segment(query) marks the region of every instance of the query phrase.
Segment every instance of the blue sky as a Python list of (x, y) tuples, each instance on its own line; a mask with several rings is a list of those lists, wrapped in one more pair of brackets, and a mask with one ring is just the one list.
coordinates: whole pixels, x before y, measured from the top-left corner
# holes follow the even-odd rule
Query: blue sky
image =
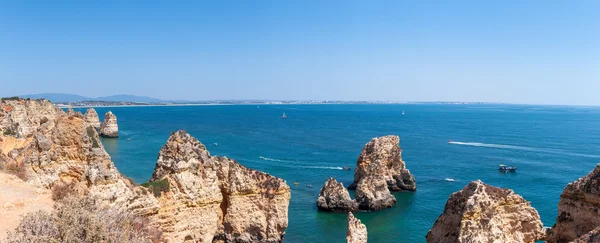
[(89, 96), (101, 96), (124, 93), (168, 99), (208, 100), (213, 99), (322, 99), (339, 100), (456, 101), (477, 101), (546, 104), (600, 105), (600, 1), (301, 1), (176, 1), (146, 1), (0, 1), (0, 96), (49, 92), (72, 93)]

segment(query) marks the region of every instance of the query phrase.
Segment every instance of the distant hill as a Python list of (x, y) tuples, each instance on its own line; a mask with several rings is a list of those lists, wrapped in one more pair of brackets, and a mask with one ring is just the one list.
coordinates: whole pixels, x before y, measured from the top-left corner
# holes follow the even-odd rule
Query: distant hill
[(151, 103), (155, 103), (166, 102), (163, 100), (159, 99), (150, 97), (142, 96), (129, 95), (123, 94), (118, 94), (120, 95), (107, 96), (95, 98), (94, 100), (103, 101), (110, 101), (131, 102), (140, 102)]
[(82, 96), (73, 94), (57, 93), (40, 93), (42, 94), (37, 94), (19, 95), (19, 97), (25, 98), (38, 99), (43, 98), (51, 101), (57, 103), (71, 102), (88, 101), (101, 101), (124, 102), (131, 102), (152, 103), (156, 103), (167, 102), (167, 101), (155, 98), (150, 97), (130, 95), (122, 94), (110, 96), (99, 97), (95, 98)]
[(78, 95), (73, 94), (57, 93), (40, 93), (42, 94), (37, 94), (19, 95), (19, 97), (24, 98), (38, 99), (43, 98), (51, 101), (52, 102), (58, 103), (63, 102), (72, 102), (88, 100), (92, 100), (93, 98), (86, 97)]

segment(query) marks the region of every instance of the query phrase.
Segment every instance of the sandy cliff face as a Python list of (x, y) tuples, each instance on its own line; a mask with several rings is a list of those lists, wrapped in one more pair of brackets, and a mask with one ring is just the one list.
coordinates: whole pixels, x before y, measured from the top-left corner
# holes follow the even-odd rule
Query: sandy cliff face
[(349, 193), (346, 189), (341, 182), (337, 182), (334, 178), (329, 178), (325, 183), (320, 192), (319, 196), (317, 200), (317, 206), (319, 210), (327, 211), (340, 212), (352, 212), (358, 210), (358, 205), (356, 201), (351, 198)]
[(185, 241), (211, 242), (215, 241), (232, 242), (281, 242), (288, 223), (287, 218), (290, 195), (290, 190), (285, 181), (261, 172), (246, 168), (235, 161), (224, 157), (211, 157), (205, 146), (184, 131), (178, 131), (171, 136), (160, 152), (155, 171), (151, 179), (153, 182), (167, 180), (172, 190), (159, 197), (159, 210), (154, 214), (149, 215), (151, 219), (159, 224), (168, 238), (176, 242)]
[(487, 185), (480, 181), (473, 181), (460, 191), (453, 193), (448, 200), (443, 213), (436, 221), (433, 227), (426, 236), (427, 242), (445, 243), (451, 242), (533, 242), (544, 238), (543, 226), (538, 213), (532, 206), (519, 195), (508, 189), (503, 189)]
[(401, 157), (402, 150), (399, 146), (400, 138), (397, 136), (390, 135), (381, 137), (374, 138), (365, 145), (358, 159), (354, 179), (354, 183), (349, 186), (350, 190), (356, 188), (361, 179), (368, 175), (379, 175), (387, 183), (389, 190), (394, 191), (408, 190), (412, 191), (416, 190), (416, 183), (413, 176), (410, 173)]
[(379, 210), (392, 207), (396, 205), (396, 199), (390, 192), (385, 181), (382, 176), (374, 175), (368, 175), (361, 179), (356, 189), (356, 201), (358, 202), (360, 210)]
[(28, 182), (41, 187), (50, 188), (61, 183), (69, 184), (74, 188), (78, 188), (82, 194), (87, 194), (101, 198), (112, 203), (125, 201), (130, 192), (131, 183), (123, 178), (114, 166), (99, 140), (98, 135), (94, 129), (87, 125), (80, 113), (75, 112), (65, 113), (45, 100), (3, 100), (0, 104), (0, 129), (5, 130), (10, 129), (18, 132), (13, 136), (5, 134), (0, 137), (1, 159), (0, 163), (11, 164), (22, 164), (27, 175)]
[(100, 135), (104, 137), (113, 138), (119, 137), (118, 136), (118, 130), (117, 119), (115, 115), (110, 111), (106, 113), (103, 121), (100, 128)]
[(99, 117), (97, 113), (94, 108), (91, 108), (87, 109), (84, 115), (84, 120), (87, 124), (91, 126), (95, 129), (97, 130), (100, 129), (101, 124), (99, 120)]
[(558, 208), (558, 215), (556, 223), (553, 227), (547, 242), (567, 242), (576, 239), (592, 230), (600, 225), (600, 165), (597, 165), (594, 170), (584, 177), (574, 182), (568, 184), (564, 189), (560, 197)]
[(346, 241), (348, 243), (366, 243), (367, 241), (367, 229), (365, 225), (361, 223), (360, 219), (355, 218), (353, 214), (349, 212), (348, 217), (348, 225)]
[(598, 227), (593, 230), (585, 234), (577, 239), (573, 241), (570, 242), (572, 243), (596, 243), (600, 242), (600, 227)]

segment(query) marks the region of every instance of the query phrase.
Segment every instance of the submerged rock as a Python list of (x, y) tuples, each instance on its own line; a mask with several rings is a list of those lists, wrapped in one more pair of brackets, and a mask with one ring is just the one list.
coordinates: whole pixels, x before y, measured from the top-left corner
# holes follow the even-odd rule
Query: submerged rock
[(369, 175), (361, 179), (356, 189), (356, 199), (358, 203), (361, 210), (379, 210), (393, 207), (396, 203), (396, 198), (391, 194), (385, 181), (381, 176)]
[(268, 174), (247, 168), (235, 161), (224, 157), (211, 157), (204, 145), (184, 131), (173, 133), (161, 150), (154, 172), (150, 181), (156, 183), (164, 182), (168, 183), (170, 190), (159, 195), (159, 209), (149, 216), (152, 221), (158, 224), (167, 238), (175, 242), (189, 241), (198, 242), (282, 242), (288, 222), (288, 208), (290, 197), (290, 189), (284, 180), (272, 176)]
[(358, 205), (356, 201), (351, 198), (349, 193), (346, 189), (341, 182), (337, 182), (335, 178), (329, 178), (325, 183), (320, 192), (317, 202), (317, 206), (319, 210), (327, 211), (340, 212), (352, 212), (358, 210)]
[(348, 217), (348, 225), (346, 241), (348, 243), (366, 243), (367, 241), (367, 229), (365, 225), (361, 223), (360, 219), (355, 218), (353, 214), (349, 212)]
[(87, 109), (84, 115), (84, 120), (87, 124), (91, 126), (95, 129), (97, 130), (100, 129), (101, 124), (99, 120), (99, 117), (97, 113), (94, 108), (91, 108)]
[(564, 189), (558, 205), (558, 214), (556, 222), (552, 229), (551, 233), (548, 238), (548, 242), (566, 242), (574, 240), (600, 226), (600, 163), (594, 170), (584, 177), (574, 182), (569, 183)]
[(538, 212), (523, 198), (511, 190), (491, 186), (479, 181), (473, 181), (460, 191), (453, 193), (449, 198), (445, 206), (443, 214), (439, 216), (431, 230), (426, 235), (427, 242), (437, 243), (456, 242), (534, 242), (545, 237), (545, 233)]
[(398, 136), (390, 135), (386, 136), (374, 138), (365, 145), (357, 161), (357, 165), (355, 171), (354, 181), (348, 188), (355, 189), (362, 178), (371, 175), (377, 175), (384, 180), (391, 191), (400, 191), (405, 190), (412, 191), (416, 191), (416, 183), (414, 178), (410, 173), (401, 157), (402, 150), (399, 146), (400, 140)]
[(118, 130), (117, 119), (115, 115), (110, 111), (105, 114), (105, 115), (104, 119), (101, 125), (100, 132), (100, 136), (110, 138), (117, 138), (118, 136)]

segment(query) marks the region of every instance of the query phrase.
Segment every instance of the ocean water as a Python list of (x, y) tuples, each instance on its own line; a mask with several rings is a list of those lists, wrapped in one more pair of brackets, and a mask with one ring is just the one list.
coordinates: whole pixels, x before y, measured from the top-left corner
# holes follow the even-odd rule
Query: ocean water
[[(353, 172), (341, 170), (345, 166), (354, 166), (364, 144), (374, 137), (396, 133), (401, 137), (402, 156), (417, 181), (417, 192), (394, 193), (399, 202), (395, 208), (381, 211), (355, 214), (368, 228), (369, 242), (425, 242), (425, 235), (442, 212), (449, 195), (461, 189), (470, 181), (480, 179), (488, 184), (512, 189), (530, 202), (539, 212), (545, 225), (552, 226), (557, 215), (557, 204), (562, 190), (568, 183), (588, 174), (600, 160), (600, 108), (588, 107), (497, 105), (432, 105), (401, 104), (397, 105), (265, 105), (137, 107), (97, 108), (100, 116), (111, 109), (118, 118), (121, 138), (101, 140), (120, 171), (140, 183), (147, 181), (151, 175), (160, 149), (173, 130), (184, 129), (204, 143), (212, 154), (230, 157), (247, 166), (285, 179), (293, 190), (289, 210), (289, 224), (285, 238), (285, 242), (344, 242), (346, 229), (346, 214), (318, 212), (315, 204), (320, 188), (328, 177), (334, 177), (349, 186), (353, 178)], [(502, 174), (497, 171), (497, 166), (501, 163), (519, 167), (517, 173)], [(456, 178), (455, 182), (444, 181), (447, 177)], [(279, 119), (284, 111), (289, 119)], [(306, 188), (304, 184), (312, 184), (314, 188)], [(299, 186), (292, 185), (294, 181), (301, 182)]]

